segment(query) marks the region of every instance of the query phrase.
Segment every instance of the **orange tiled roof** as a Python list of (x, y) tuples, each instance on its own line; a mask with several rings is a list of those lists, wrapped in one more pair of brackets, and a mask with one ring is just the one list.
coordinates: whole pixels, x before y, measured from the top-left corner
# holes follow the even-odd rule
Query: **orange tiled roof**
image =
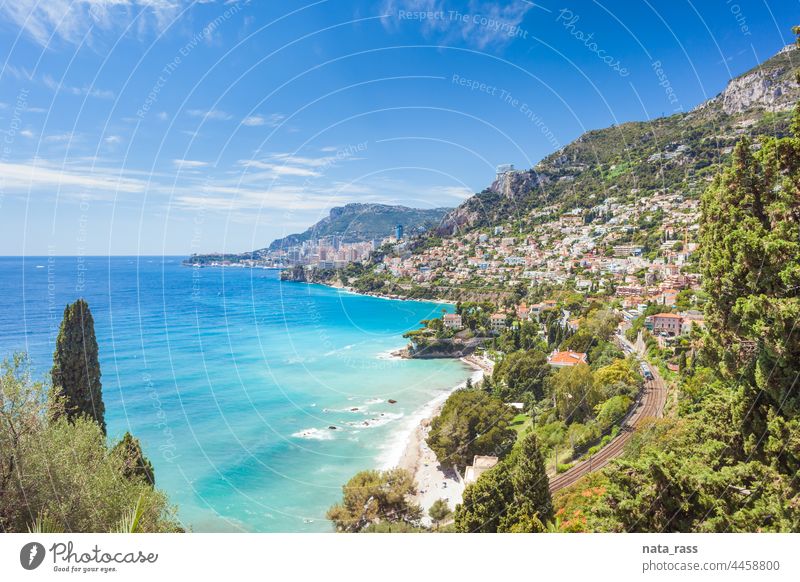
[(575, 365), (587, 362), (587, 354), (569, 351), (558, 351), (552, 353), (548, 358), (548, 363), (559, 365)]

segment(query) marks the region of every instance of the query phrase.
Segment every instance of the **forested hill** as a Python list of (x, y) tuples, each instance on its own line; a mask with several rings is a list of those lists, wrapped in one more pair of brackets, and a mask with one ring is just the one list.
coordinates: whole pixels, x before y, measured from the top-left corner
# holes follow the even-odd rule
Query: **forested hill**
[(800, 56), (794, 45), (790, 45), (759, 66), (730, 81), (724, 91), (690, 111), (643, 122), (631, 122), (588, 132), (560, 150), (546, 157), (532, 169), (508, 174), (485, 190), (467, 200), (444, 219), (440, 234), (486, 226), (517, 219), (524, 223), (531, 210), (552, 203), (559, 203), (563, 209), (592, 206), (611, 196), (626, 198), (650, 195), (657, 190), (679, 192), (691, 197), (699, 196), (741, 137), (766, 135), (781, 137), (787, 134), (791, 108), (800, 96), (800, 90), (792, 72)]
[(392, 235), (397, 224), (402, 224), (406, 233), (416, 234), (439, 225), (442, 219), (451, 209), (447, 208), (421, 209), (392, 205), (365, 203), (353, 203), (331, 209), (330, 214), (302, 233), (292, 234), (274, 241), (269, 245), (268, 250), (284, 249), (308, 240), (332, 235), (341, 236), (344, 242), (362, 242), (386, 237)]

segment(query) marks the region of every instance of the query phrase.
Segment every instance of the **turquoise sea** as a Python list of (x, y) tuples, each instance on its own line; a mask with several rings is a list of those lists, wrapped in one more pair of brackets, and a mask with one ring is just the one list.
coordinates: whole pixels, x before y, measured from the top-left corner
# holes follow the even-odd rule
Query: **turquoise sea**
[(321, 286), (279, 282), (278, 271), (182, 267), (180, 257), (0, 257), (0, 358), (17, 351), (28, 351), (36, 374), (47, 379), (55, 339), (65, 304), (83, 295), (93, 310), (101, 358), (103, 390), (110, 441), (118, 439), (127, 429), (139, 438), (155, 467), (157, 486), (167, 492), (186, 526), (195, 531), (258, 531), (303, 532), (332, 530), (323, 514), (340, 496), (342, 484), (358, 470), (391, 465), (398, 458), (406, 437), (425, 405), (471, 375), (461, 362), (448, 360), (414, 361), (391, 359), (387, 353), (404, 345), (403, 332), (419, 327), (419, 320), (436, 316), (450, 306), (360, 296)]

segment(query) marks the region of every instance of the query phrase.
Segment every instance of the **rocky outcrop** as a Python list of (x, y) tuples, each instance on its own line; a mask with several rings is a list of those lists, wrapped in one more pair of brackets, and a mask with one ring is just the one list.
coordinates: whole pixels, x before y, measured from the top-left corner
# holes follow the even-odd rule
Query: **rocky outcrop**
[(447, 215), (442, 221), (436, 232), (440, 235), (450, 236), (463, 228), (468, 228), (477, 223), (480, 217), (480, 212), (474, 208), (473, 204), (463, 204), (447, 214)]
[(731, 80), (723, 92), (695, 108), (695, 112), (722, 110), (725, 114), (734, 115), (764, 111), (784, 111), (793, 107), (800, 95), (800, 86), (795, 79), (796, 61), (799, 58), (796, 45), (788, 45), (773, 57), (752, 70)]
[(308, 282), (306, 274), (306, 269), (301, 265), (297, 265), (293, 267), (280, 272), (280, 280), (284, 281), (301, 282)]
[(538, 176), (534, 170), (526, 171), (513, 171), (505, 173), (492, 183), (490, 190), (512, 200), (526, 195), (536, 188), (539, 184)]
[(498, 221), (498, 210), (519, 208), (522, 202), (549, 180), (546, 176), (542, 176), (534, 169), (524, 171), (511, 171), (504, 174), (494, 181), (490, 187), (470, 198), (445, 216), (436, 232), (440, 235), (448, 236), (465, 229), (469, 229), (478, 225), (494, 224)]
[(475, 349), (483, 345), (489, 338), (479, 338), (459, 339), (461, 338), (440, 339), (412, 342), (406, 349), (403, 354), (407, 358), (417, 359), (458, 358), (467, 356), (473, 353)]
[(785, 70), (777, 69), (767, 72), (757, 71), (731, 81), (722, 96), (722, 107), (724, 112), (728, 114), (737, 114), (756, 107), (765, 109), (769, 111), (778, 111), (791, 108), (795, 102), (795, 98), (792, 94), (797, 87), (797, 83), (784, 76)]

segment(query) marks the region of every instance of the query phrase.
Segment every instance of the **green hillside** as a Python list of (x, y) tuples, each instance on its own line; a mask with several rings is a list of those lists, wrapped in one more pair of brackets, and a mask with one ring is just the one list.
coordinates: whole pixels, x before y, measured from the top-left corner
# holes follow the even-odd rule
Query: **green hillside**
[(447, 208), (420, 209), (381, 204), (352, 203), (345, 206), (331, 209), (329, 216), (321, 220), (302, 233), (290, 235), (272, 242), (268, 248), (270, 250), (277, 250), (299, 244), (307, 240), (333, 235), (342, 237), (343, 242), (362, 242), (386, 237), (392, 235), (397, 224), (402, 224), (407, 234), (418, 234), (439, 224), (442, 219), (451, 209)]
[(689, 112), (640, 122), (631, 122), (587, 132), (567, 146), (543, 159), (533, 169), (514, 173), (464, 202), (445, 219), (441, 232), (445, 234), (517, 220), (523, 233), (531, 210), (556, 202), (565, 210), (579, 206), (586, 207), (600, 203), (609, 196), (625, 199), (643, 197), (658, 191), (678, 192), (690, 197), (698, 197), (722, 163), (728, 159), (736, 142), (744, 135), (782, 137), (787, 134), (791, 107), (800, 95), (800, 91), (792, 73), (792, 63), (799, 58), (794, 46), (790, 45), (758, 67), (732, 80), (723, 92)]

